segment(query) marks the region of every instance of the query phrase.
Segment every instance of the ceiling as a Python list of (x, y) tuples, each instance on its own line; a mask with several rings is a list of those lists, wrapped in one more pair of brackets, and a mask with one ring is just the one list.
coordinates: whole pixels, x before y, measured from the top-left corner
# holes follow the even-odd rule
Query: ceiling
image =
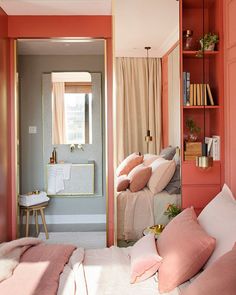
[(0, 0), (0, 7), (9, 15), (111, 15), (111, 4), (112, 0)]
[(162, 57), (168, 50), (173, 45), (179, 40), (179, 2), (175, 0), (116, 0), (114, 8), (115, 20), (115, 50), (116, 56), (128, 56), (139, 57), (146, 56), (146, 53), (144, 49), (145, 46), (151, 46), (150, 56)]
[(53, 39), (48, 40), (38, 39), (22, 39), (18, 40), (17, 47), (17, 51), (19, 55), (104, 55), (104, 41), (102, 40), (62, 40), (57, 39), (53, 40)]

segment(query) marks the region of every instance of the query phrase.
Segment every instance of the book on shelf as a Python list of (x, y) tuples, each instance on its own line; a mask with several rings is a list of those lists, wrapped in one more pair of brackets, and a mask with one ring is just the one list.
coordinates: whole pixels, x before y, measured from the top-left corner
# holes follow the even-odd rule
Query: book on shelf
[[(189, 84), (189, 97), (188, 94), (188, 90), (187, 86), (188, 84), (187, 75), (185, 75), (186, 81), (185, 79), (184, 88), (184, 92), (186, 96), (184, 96), (184, 105), (197, 106), (205, 106), (209, 105), (213, 106), (215, 105), (210, 86), (209, 84)], [(190, 102), (189, 103), (189, 104), (186, 103)]]
[(211, 91), (209, 84), (206, 84), (207, 88), (208, 95), (209, 97), (210, 103), (213, 107), (214, 103), (214, 102)]
[(183, 72), (183, 103), (185, 106), (190, 104), (190, 72)]
[(208, 147), (207, 152), (208, 150), (208, 155), (213, 157), (213, 160), (220, 160), (220, 136), (216, 135), (211, 136), (213, 137), (205, 137), (205, 143), (206, 143)]

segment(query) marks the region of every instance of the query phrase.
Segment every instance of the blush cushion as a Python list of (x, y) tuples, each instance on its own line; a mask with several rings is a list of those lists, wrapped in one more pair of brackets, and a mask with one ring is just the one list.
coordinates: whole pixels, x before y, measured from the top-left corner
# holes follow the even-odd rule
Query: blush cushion
[(198, 276), (187, 288), (182, 291), (181, 295), (214, 295), (218, 294), (231, 295), (236, 295), (236, 276), (235, 278), (236, 270), (236, 243), (232, 250), (228, 252), (222, 256), (218, 259)]
[(131, 283), (135, 283), (143, 281), (155, 274), (159, 267), (161, 263), (162, 258), (159, 256), (156, 247), (155, 238), (154, 234), (148, 234), (140, 239), (131, 249), (130, 257), (131, 259), (131, 276), (130, 281)]
[(170, 161), (162, 158), (157, 158), (150, 166), (152, 169), (152, 174), (147, 184), (148, 187), (153, 194), (156, 194), (162, 191), (167, 185), (169, 183), (175, 172), (176, 165), (174, 160)]
[(151, 176), (152, 172), (152, 171), (151, 167), (146, 167), (145, 165), (141, 164), (140, 165), (136, 167), (129, 173), (128, 177), (130, 181), (130, 185), (129, 188), (131, 192), (136, 192), (141, 190), (145, 187)]
[(216, 238), (216, 247), (212, 255), (204, 267), (204, 269), (212, 265), (214, 261), (227, 252), (231, 250), (236, 240), (236, 201), (232, 193), (226, 184), (224, 185), (222, 190), (203, 210), (198, 217), (198, 222), (205, 230), (208, 234)]
[(117, 192), (125, 191), (129, 186), (130, 182), (130, 181), (127, 175), (122, 175), (118, 177), (117, 180)]
[(159, 237), (157, 243), (158, 254), (163, 258), (162, 263), (159, 269), (158, 281), (159, 293), (168, 292), (175, 288), (182, 283), (194, 276), (201, 268), (205, 263), (213, 251), (215, 246), (215, 239), (209, 236), (198, 223), (196, 215), (193, 208), (187, 208), (174, 218), (165, 228)]
[(143, 164), (147, 166), (151, 165), (156, 159), (160, 158), (160, 157), (159, 155), (151, 154), (144, 154), (144, 159)]
[(139, 155), (138, 153), (133, 153), (123, 160), (117, 168), (116, 171), (116, 175), (119, 176), (124, 175), (128, 175), (133, 168), (137, 166), (143, 162), (143, 155)]

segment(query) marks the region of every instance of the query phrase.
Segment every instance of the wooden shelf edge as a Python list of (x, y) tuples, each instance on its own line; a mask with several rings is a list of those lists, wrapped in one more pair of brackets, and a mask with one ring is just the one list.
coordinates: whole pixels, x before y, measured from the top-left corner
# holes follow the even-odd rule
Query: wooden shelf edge
[[(197, 56), (197, 55), (199, 51), (197, 50), (190, 51), (184, 50), (182, 51), (183, 55), (183, 56), (190, 57), (198, 58), (202, 58), (201, 56)], [(219, 54), (219, 51), (217, 50), (213, 51), (205, 51), (204, 53), (205, 57), (209, 56), (213, 56)]]
[[(191, 164), (195, 163), (195, 160), (182, 160), (182, 164)], [(214, 159), (213, 164), (216, 163), (221, 163), (221, 160), (215, 160)]]
[[(204, 106), (182, 106), (183, 109), (204, 109)], [(222, 107), (218, 105), (211, 106), (207, 105), (206, 107), (205, 105), (205, 109), (219, 109)]]

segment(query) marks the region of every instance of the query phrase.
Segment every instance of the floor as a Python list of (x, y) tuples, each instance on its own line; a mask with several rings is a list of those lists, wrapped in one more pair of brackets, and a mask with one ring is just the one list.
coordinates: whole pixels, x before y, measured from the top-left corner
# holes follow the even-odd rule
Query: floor
[(106, 247), (106, 232), (49, 232), (49, 238), (47, 241), (45, 235), (43, 232), (39, 234), (38, 238), (43, 240), (47, 243), (53, 243), (72, 244), (77, 246), (78, 247), (82, 247), (87, 249), (102, 248)]

